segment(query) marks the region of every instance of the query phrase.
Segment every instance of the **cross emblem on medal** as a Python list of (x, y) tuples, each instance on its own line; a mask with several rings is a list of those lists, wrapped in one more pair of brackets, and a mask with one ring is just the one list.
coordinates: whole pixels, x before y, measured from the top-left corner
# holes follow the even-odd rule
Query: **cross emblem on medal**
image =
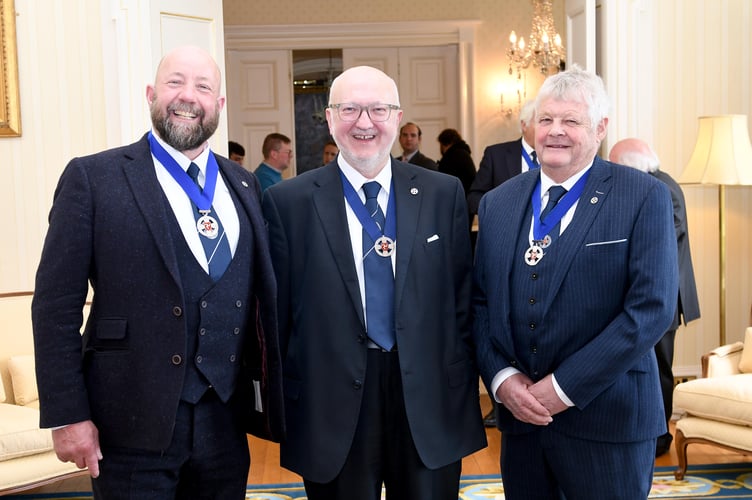
[(543, 256), (543, 251), (541, 247), (537, 245), (531, 245), (525, 253), (525, 261), (529, 266), (535, 266), (540, 260)]

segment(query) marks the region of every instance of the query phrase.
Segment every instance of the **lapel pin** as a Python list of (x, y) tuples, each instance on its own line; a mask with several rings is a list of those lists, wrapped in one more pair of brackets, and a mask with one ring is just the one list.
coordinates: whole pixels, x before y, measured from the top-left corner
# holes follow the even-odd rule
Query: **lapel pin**
[(418, 190), (417, 188), (413, 187), (412, 189), (411, 187), (410, 194), (413, 195), (417, 195), (419, 191)]
[(598, 197), (597, 196), (593, 196), (590, 200), (590, 203), (594, 205), (595, 204), (599, 201)]
[(248, 186), (249, 188), (249, 184), (246, 181), (242, 181), (242, 185), (247, 188)]

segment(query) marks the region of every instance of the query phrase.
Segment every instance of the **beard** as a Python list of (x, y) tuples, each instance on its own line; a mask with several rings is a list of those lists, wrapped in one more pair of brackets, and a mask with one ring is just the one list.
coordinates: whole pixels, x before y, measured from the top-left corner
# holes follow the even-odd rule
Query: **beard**
[[(214, 112), (207, 115), (202, 108), (180, 103), (168, 105), (166, 110), (160, 109), (156, 97), (150, 105), (151, 117), (154, 127), (164, 141), (177, 150), (182, 152), (196, 149), (203, 145), (214, 133), (218, 127), (219, 117), (219, 108), (215, 107)], [(187, 112), (196, 115), (199, 119), (198, 123), (190, 124), (176, 123), (170, 119), (174, 111)]]

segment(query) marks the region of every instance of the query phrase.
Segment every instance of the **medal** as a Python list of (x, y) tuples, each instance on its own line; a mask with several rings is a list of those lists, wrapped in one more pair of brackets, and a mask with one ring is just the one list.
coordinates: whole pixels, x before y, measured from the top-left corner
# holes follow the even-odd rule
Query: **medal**
[(202, 236), (212, 240), (218, 237), (219, 231), (217, 220), (210, 215), (210, 211), (204, 211), (200, 211), (202, 215), (197, 221), (196, 225), (198, 233)]
[(552, 242), (552, 238), (547, 233), (542, 240), (537, 240), (533, 242), (536, 245), (543, 249), (544, 249), (550, 246)]
[(377, 239), (374, 245), (374, 249), (377, 255), (384, 257), (391, 257), (394, 251), (395, 247), (395, 242), (390, 238), (383, 235)]
[(536, 244), (532, 244), (525, 252), (525, 256), (524, 257), (525, 261), (529, 266), (533, 266), (537, 265), (544, 255), (543, 249)]

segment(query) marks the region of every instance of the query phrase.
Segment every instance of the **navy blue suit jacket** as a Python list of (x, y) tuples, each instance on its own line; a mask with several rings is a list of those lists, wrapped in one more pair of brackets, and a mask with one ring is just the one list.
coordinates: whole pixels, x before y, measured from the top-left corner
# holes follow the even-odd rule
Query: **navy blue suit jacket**
[[(42, 428), (94, 419), (104, 443), (116, 446), (158, 450), (169, 446), (185, 373), (186, 329), (181, 281), (170, 227), (176, 224), (155, 172), (146, 135), (134, 144), (71, 160), (59, 180), (50, 214), (50, 224), (37, 274), (32, 309)], [(268, 238), (260, 208), (260, 188), (254, 176), (232, 161), (216, 156), (223, 179), (241, 202), (236, 210), (245, 210), (253, 228), (253, 282), (258, 303), (248, 306), (249, 321), (243, 363), (262, 358), (266, 366), (247, 366), (248, 370), (266, 369), (265, 410), (262, 420), (253, 415), (254, 432), (280, 440), (283, 436), (283, 412), (281, 394), (281, 370), (276, 321), (276, 285), (268, 247)], [(90, 282), (93, 292), (91, 311), (82, 337), (82, 312)], [(248, 380), (238, 380), (242, 398), (252, 404)]]
[[(279, 286), (279, 325), (283, 352), (285, 405), (288, 439), (281, 445), (281, 464), (312, 481), (325, 483), (334, 479), (347, 457), (358, 421), (366, 373), (367, 339), (358, 278), (354, 263), (340, 171), (336, 161), (273, 186), (264, 192), (263, 209), (268, 221), (273, 260)], [(479, 403), (477, 376), (470, 330), (471, 253), (464, 191), (458, 179), (394, 159), (391, 160), (397, 222), (395, 282), (395, 323), (406, 412), (416, 449), (426, 467), (438, 469), (486, 445)]]
[[(576, 406), (554, 416), (550, 428), (574, 437), (605, 442), (625, 442), (651, 439), (666, 431), (654, 346), (672, 322), (676, 304), (678, 277), (677, 255), (670, 196), (664, 184), (647, 175), (596, 158), (571, 222), (556, 243), (558, 261), (550, 279), (551, 289), (543, 303), (542, 322), (536, 329), (538, 374), (525, 373), (536, 382), (552, 372), (563, 391)], [(509, 298), (516, 292), (510, 288), (512, 269), (520, 266), (534, 274), (516, 251), (520, 236), (527, 237), (530, 221), (528, 209), (540, 172), (532, 171), (514, 177), (487, 194), (480, 203), (473, 304), (474, 331), (481, 374), (488, 387), (498, 371), (511, 366), (525, 372), (531, 350), (515, 346), (529, 346), (530, 331), (513, 331)], [(502, 432), (523, 433), (534, 428), (515, 419), (509, 411), (499, 404), (499, 424)]]
[(484, 194), (511, 178), (521, 173), (522, 149), (522, 139), (488, 146), (485, 150), (477, 173), (469, 190), (467, 198), (468, 208), (471, 214), (477, 214), (481, 198)]

